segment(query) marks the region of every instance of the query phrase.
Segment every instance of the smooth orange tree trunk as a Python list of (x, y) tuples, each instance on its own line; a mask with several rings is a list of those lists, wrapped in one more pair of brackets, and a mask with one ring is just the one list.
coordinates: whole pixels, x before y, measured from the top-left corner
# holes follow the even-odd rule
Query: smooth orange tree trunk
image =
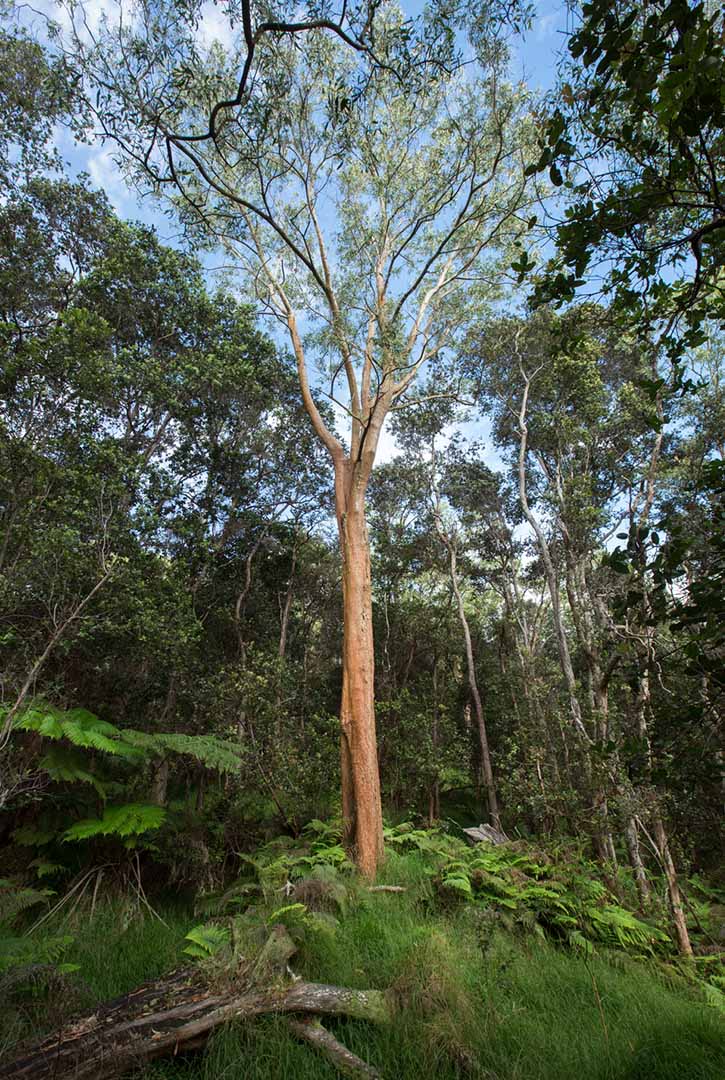
[(342, 802), (346, 845), (353, 849), (356, 865), (365, 876), (373, 878), (384, 853), (382, 811), (377, 751), (374, 693), (374, 654), (370, 554), (364, 502), (367, 477), (348, 461), (338, 466), (337, 489), (337, 514), (342, 562), (343, 608), (343, 679), (341, 709), (341, 750)]

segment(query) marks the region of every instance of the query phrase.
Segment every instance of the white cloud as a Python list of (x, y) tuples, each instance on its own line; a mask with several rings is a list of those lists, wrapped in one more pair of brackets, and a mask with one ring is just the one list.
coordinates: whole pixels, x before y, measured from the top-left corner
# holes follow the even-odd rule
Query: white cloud
[(84, 0), (83, 7), (85, 14), (85, 21), (90, 31), (95, 35), (101, 24), (104, 14), (112, 23), (117, 21), (117, 14), (120, 10), (120, 5), (116, 3), (116, 0)]
[(206, 0), (201, 9), (199, 25), (196, 32), (197, 42), (204, 48), (209, 48), (216, 40), (226, 49), (231, 49), (237, 36), (237, 30), (231, 23), (229, 18), (210, 0)]
[(558, 27), (561, 16), (559, 11), (548, 13), (542, 16), (535, 21), (535, 35), (537, 40), (541, 41), (550, 36)]
[(104, 191), (117, 214), (122, 217), (132, 216), (137, 208), (135, 196), (130, 192), (123, 179), (120, 169), (114, 160), (113, 155), (109, 149), (102, 148), (91, 152), (85, 166), (94, 185)]

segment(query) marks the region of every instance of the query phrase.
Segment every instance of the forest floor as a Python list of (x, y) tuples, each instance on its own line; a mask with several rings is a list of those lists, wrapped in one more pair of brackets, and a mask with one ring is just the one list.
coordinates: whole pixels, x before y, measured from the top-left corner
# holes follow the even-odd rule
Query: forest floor
[[(470, 904), (440, 904), (431, 893), (429, 869), (419, 853), (391, 853), (380, 880), (405, 887), (405, 893), (369, 892), (361, 886), (338, 917), (313, 926), (299, 904), (288, 909), (307, 925), (291, 967), (306, 979), (362, 989), (387, 989), (395, 1003), (394, 1022), (382, 1026), (351, 1020), (325, 1020), (326, 1025), (342, 1043), (389, 1080), (472, 1077), (481, 1080), (722, 1080), (725, 1076), (725, 1026), (721, 1012), (653, 961), (601, 949), (583, 956), (531, 934), (514, 934), (494, 920), (481, 920)], [(120, 896), (98, 899), (93, 914), (80, 908), (63, 923), (43, 930), (73, 936), (62, 959), (79, 967), (57, 988), (20, 997), (4, 1011), (0, 1053), (7, 1053), (14, 1040), (50, 1030), (73, 1013), (89, 1009), (189, 961), (187, 933), (200, 917), (181, 901), (155, 901), (157, 916)], [(330, 1080), (340, 1074), (311, 1048), (297, 1041), (284, 1018), (266, 1018), (218, 1030), (204, 1051), (154, 1063), (136, 1074), (138, 1080)]]

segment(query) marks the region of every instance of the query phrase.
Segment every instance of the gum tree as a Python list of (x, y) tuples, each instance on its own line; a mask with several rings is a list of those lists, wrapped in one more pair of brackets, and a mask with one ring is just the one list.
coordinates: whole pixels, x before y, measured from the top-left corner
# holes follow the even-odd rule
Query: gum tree
[[(225, 52), (217, 43), (202, 57), (195, 41), (171, 15), (152, 24), (141, 16), (128, 29), (106, 28), (95, 45), (75, 43), (98, 92), (97, 116), (145, 181), (171, 194), (187, 226), (211, 244), (218, 245), (253, 284), (260, 303), (283, 327), (294, 353), (303, 403), (317, 436), (329, 453), (335, 473), (335, 509), (342, 561), (344, 628), (341, 714), (343, 806), (347, 837), (362, 872), (373, 876), (382, 853), (382, 820), (376, 746), (370, 558), (364, 499), (387, 415), (411, 400), (411, 389), (421, 369), (455, 343), (470, 305), (502, 291), (501, 258), (510, 259), (510, 245), (526, 229), (524, 163), (529, 130), (524, 92), (504, 82), (505, 50), (491, 38), (475, 73), (435, 71), (412, 94), (394, 71), (379, 64), (361, 85), (353, 54), (343, 42), (320, 29), (306, 34), (303, 49), (293, 36), (260, 39), (245, 109), (225, 108), (215, 114), (213, 139), (208, 137), (210, 111), (228, 87), (230, 106), (245, 45)], [(396, 7), (388, 6), (378, 12), (376, 47), (384, 56), (386, 37), (398, 41), (404, 21)], [(344, 438), (324, 419), (320, 399), (329, 397), (348, 433)], [(451, 387), (442, 378), (433, 392), (447, 394)]]

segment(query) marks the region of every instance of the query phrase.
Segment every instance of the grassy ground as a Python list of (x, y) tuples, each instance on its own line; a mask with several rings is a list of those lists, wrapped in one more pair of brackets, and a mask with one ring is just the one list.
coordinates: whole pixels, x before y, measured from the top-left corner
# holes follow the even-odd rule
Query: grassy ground
[[(388, 880), (409, 886), (405, 894), (362, 894), (333, 932), (310, 932), (292, 966), (308, 978), (360, 988), (392, 988), (399, 1008), (389, 1029), (347, 1020), (327, 1024), (349, 1048), (376, 1067), (387, 1080), (473, 1077), (482, 1080), (723, 1080), (725, 1076), (725, 1027), (721, 1015), (684, 987), (673, 989), (649, 965), (621, 956), (584, 959), (554, 947), (534, 936), (513, 938), (468, 905), (444, 912), (430, 902), (422, 862), (415, 856), (391, 856), (385, 872)], [(68, 930), (76, 939), (63, 959), (80, 965), (77, 1006), (118, 995), (172, 967), (180, 959), (186, 931), (197, 920), (181, 908), (163, 908), (166, 926), (146, 914), (127, 921), (118, 904), (107, 905), (91, 918), (77, 916)], [(282, 1020), (271, 1019), (218, 1032), (205, 1053), (147, 1067), (142, 1076), (146, 1080), (330, 1080), (337, 1073), (311, 1049), (294, 1041)], [(15, 1028), (29, 1013), (15, 1013)]]

